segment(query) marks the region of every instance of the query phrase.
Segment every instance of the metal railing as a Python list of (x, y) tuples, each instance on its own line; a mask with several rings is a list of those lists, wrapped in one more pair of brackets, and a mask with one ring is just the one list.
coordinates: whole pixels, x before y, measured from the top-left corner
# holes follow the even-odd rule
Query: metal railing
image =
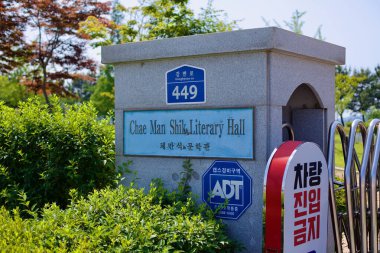
[(288, 137), (288, 139), (294, 141), (295, 137), (293, 128), (291, 124), (289, 123), (285, 123), (282, 125), (282, 129), (286, 129), (288, 134), (289, 139)]
[[(330, 209), (332, 217), (334, 237), (336, 248), (336, 252), (342, 253), (342, 237), (344, 236), (348, 244), (348, 247), (351, 253), (355, 252), (378, 252), (379, 243), (378, 234), (379, 226), (377, 222), (379, 211), (379, 205), (378, 200), (380, 176), (379, 170), (380, 142), (380, 119), (374, 119), (367, 129), (360, 120), (354, 120), (351, 126), (350, 133), (346, 136), (343, 126), (338, 122), (334, 122), (330, 127), (329, 136), (328, 157), (329, 185)], [(343, 175), (343, 181), (336, 177), (335, 164), (335, 135), (337, 131), (342, 147), (342, 155), (345, 163)], [(359, 133), (363, 147), (363, 156), (359, 159), (355, 148), (355, 139)], [(337, 194), (341, 196), (344, 189), (344, 193), (345, 206), (344, 210), (337, 210)]]

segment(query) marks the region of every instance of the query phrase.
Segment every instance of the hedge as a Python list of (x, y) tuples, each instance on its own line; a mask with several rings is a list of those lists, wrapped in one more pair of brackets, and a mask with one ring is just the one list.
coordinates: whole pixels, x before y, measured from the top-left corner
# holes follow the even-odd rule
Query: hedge
[(18, 207), (25, 194), (29, 202), (41, 208), (47, 203), (55, 203), (64, 208), (69, 202), (69, 192), (72, 188), (77, 189), (79, 194), (86, 194), (94, 190), (115, 184), (117, 173), (114, 166), (114, 126), (110, 124), (108, 119), (98, 120), (96, 111), (91, 104), (64, 106), (60, 104), (57, 98), (51, 97), (51, 107), (41, 103), (38, 99), (31, 99), (26, 102), (20, 103), (18, 108), (11, 108), (0, 103), (0, 166), (0, 205), (5, 205), (10, 209)]
[(128, 188), (120, 186), (115, 189), (106, 189), (95, 191), (86, 198), (78, 198), (75, 193), (70, 205), (64, 211), (54, 204), (43, 209), (41, 217), (35, 214), (33, 219), (22, 219), (16, 209), (11, 215), (3, 206), (0, 210), (0, 248), (6, 252), (108, 252), (233, 252), (238, 249), (237, 244), (228, 238), (221, 222), (214, 219), (212, 213), (207, 209), (196, 205), (190, 197), (184, 202), (176, 202), (169, 205), (163, 205), (161, 195), (162, 191), (154, 187), (145, 195), (142, 189)]

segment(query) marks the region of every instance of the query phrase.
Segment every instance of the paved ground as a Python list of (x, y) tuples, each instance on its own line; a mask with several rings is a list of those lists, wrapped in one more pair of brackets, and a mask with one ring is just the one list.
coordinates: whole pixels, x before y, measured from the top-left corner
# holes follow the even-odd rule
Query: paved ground
[(347, 242), (345, 237), (343, 235), (343, 240), (342, 245), (343, 249), (343, 253), (350, 253), (350, 250), (349, 250)]
[(344, 178), (344, 168), (336, 167), (335, 168), (335, 172), (336, 176), (341, 177), (339, 178)]

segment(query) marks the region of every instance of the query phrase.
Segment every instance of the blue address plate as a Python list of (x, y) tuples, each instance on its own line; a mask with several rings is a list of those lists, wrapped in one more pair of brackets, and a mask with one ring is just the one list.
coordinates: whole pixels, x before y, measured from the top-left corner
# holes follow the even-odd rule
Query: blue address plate
[(206, 102), (206, 91), (205, 70), (197, 67), (186, 65), (181, 66), (167, 72), (166, 75), (166, 99), (167, 104), (189, 104), (202, 103)]
[(124, 111), (124, 155), (159, 156), (184, 157), (233, 158), (250, 159), (254, 159), (253, 144), (253, 108), (226, 108), (221, 109), (203, 109), (181, 110), (160, 110), (138, 111)]

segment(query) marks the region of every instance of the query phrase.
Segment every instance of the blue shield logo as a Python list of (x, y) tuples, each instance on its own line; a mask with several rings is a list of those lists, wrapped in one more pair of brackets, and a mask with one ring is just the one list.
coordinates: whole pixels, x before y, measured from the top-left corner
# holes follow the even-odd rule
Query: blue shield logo
[(202, 179), (202, 199), (214, 210), (220, 209), (219, 210), (216, 217), (224, 219), (228, 219), (237, 220), (251, 204), (252, 198), (252, 179), (237, 161), (214, 161), (212, 165), (205, 172)]

